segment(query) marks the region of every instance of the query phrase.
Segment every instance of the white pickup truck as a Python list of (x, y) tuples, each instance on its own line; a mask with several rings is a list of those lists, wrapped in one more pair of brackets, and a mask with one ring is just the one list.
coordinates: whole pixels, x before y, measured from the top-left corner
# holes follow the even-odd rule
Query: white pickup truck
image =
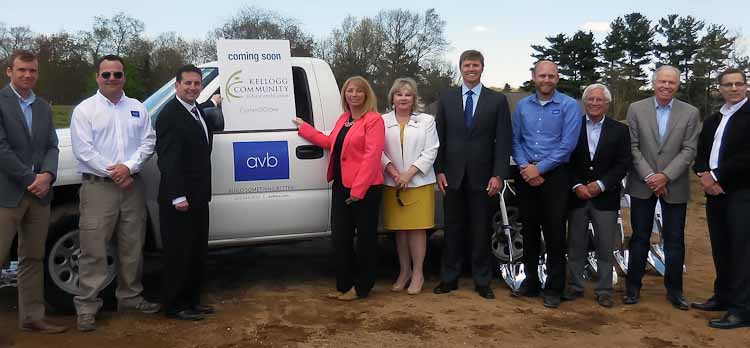
[[(294, 115), (290, 115), (289, 128), (246, 131), (219, 131), (214, 134), (212, 158), (212, 185), (213, 195), (210, 207), (210, 224), (209, 247), (223, 247), (302, 240), (330, 235), (330, 186), (326, 181), (326, 172), (329, 159), (327, 153), (298, 136), (291, 120)], [(79, 292), (78, 257), (80, 253), (78, 237), (78, 191), (81, 179), (71, 147), (69, 129), (58, 129), (60, 153), (58, 177), (54, 187), (54, 197), (45, 264), (45, 295), (47, 302), (58, 310), (72, 311), (72, 297)], [(331, 69), (325, 61), (312, 58), (291, 58), (296, 114), (324, 132), (330, 132), (341, 112), (339, 89)], [(146, 185), (148, 219), (145, 250), (159, 251), (162, 241), (159, 229), (157, 195), (160, 175), (153, 157), (140, 173)], [(154, 122), (164, 104), (174, 96), (174, 80), (168, 82), (144, 102)], [(199, 99), (200, 103), (219, 91), (218, 67), (216, 62), (202, 65), (204, 90)], [(239, 158), (233, 147), (240, 142), (245, 148), (253, 143), (274, 145), (257, 157)], [(288, 177), (270, 179), (262, 172), (289, 165)], [(109, 253), (109, 293), (114, 286), (111, 282), (116, 276), (116, 257)], [(442, 197), (438, 194), (436, 209), (437, 226), (442, 226)], [(500, 260), (507, 250), (493, 237), (493, 249)], [(225, 121), (219, 109), (207, 111), (207, 117), (214, 117), (220, 125)], [(242, 177), (236, 177), (237, 166), (245, 166)], [(517, 210), (513, 210), (511, 219), (515, 221)]]

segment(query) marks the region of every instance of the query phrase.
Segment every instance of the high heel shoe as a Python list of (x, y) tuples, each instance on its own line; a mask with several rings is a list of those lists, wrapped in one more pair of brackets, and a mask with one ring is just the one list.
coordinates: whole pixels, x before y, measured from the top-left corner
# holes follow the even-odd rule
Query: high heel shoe
[(416, 295), (421, 293), (423, 285), (424, 285), (424, 277), (422, 276), (418, 287), (414, 287), (415, 283), (415, 282), (412, 281), (410, 286), (409, 286), (407, 290), (407, 294), (412, 295)]
[(398, 278), (396, 282), (396, 283), (393, 284), (391, 291), (395, 292), (399, 292), (404, 290), (410, 284), (411, 280), (411, 274), (407, 277), (405, 277), (406, 279), (403, 284), (398, 284)]

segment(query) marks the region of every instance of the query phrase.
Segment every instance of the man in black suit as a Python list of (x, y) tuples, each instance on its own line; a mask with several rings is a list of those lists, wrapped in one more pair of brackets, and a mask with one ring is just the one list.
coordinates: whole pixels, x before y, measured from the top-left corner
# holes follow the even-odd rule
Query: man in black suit
[(583, 295), (584, 287), (583, 275), (589, 243), (588, 221), (592, 221), (599, 278), (595, 291), (598, 304), (609, 309), (613, 304), (613, 292), (612, 281), (614, 240), (618, 233), (617, 219), (620, 206), (621, 183), (627, 171), (631, 159), (629, 130), (626, 125), (605, 116), (612, 98), (609, 90), (602, 84), (592, 84), (585, 89), (582, 97), (586, 114), (582, 118), (582, 125), (577, 146), (571, 156), (570, 164), (572, 175), (570, 207), (568, 225), (568, 285), (562, 297), (563, 300), (574, 300)]
[(438, 295), (457, 289), (457, 281), (461, 273), (465, 238), (471, 240), (471, 259), (475, 290), (481, 297), (494, 300), (494, 294), (489, 285), (491, 277), (491, 242), (490, 217), (492, 213), (490, 198), (496, 195), (502, 187), (503, 180), (509, 177), (511, 146), (511, 125), (508, 104), (505, 96), (483, 86), (480, 81), (484, 66), (484, 58), (479, 51), (469, 50), (461, 54), (459, 64), (463, 80), (463, 86), (444, 91), (438, 102), (436, 122), (440, 145), (435, 165), (438, 186), (445, 196), (445, 242), (440, 283), (433, 291)]
[(738, 69), (727, 69), (718, 76), (719, 90), (725, 102), (719, 112), (706, 119), (699, 138), (698, 149), (694, 170), (701, 179), (701, 185), (706, 195), (706, 214), (716, 274), (713, 296), (705, 302), (691, 304), (696, 309), (711, 311), (728, 311), (719, 319), (712, 319), (708, 325), (715, 328), (727, 329), (750, 326), (750, 232), (750, 224), (746, 216), (750, 210), (750, 182), (746, 177), (750, 172), (750, 106), (746, 95), (747, 78), (744, 72)]
[(156, 147), (161, 178), (158, 197), (160, 216), (160, 228), (164, 246), (164, 265), (162, 291), (165, 313), (168, 317), (183, 320), (202, 320), (205, 314), (213, 313), (213, 307), (200, 304), (200, 292), (207, 249), (209, 221), (209, 202), (211, 198), (211, 167), (212, 123), (207, 121), (201, 109), (205, 105), (197, 105), (196, 100), (203, 88), (201, 70), (192, 65), (185, 65), (177, 71), (175, 84), (176, 96), (164, 106), (156, 122)]

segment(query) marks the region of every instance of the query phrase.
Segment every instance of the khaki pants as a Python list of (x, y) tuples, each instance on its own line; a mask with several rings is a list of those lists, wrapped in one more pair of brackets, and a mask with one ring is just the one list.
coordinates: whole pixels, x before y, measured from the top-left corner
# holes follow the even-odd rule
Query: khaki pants
[(74, 303), (78, 314), (96, 314), (102, 305), (102, 300), (97, 296), (106, 285), (108, 263), (106, 255), (107, 247), (114, 236), (116, 244), (116, 254), (119, 266), (117, 280), (116, 297), (120, 303), (134, 304), (142, 301), (141, 293), (143, 289), (141, 281), (142, 267), (142, 250), (144, 241), (146, 217), (144, 189), (142, 181), (137, 177), (130, 188), (123, 190), (110, 180), (94, 180), (84, 179), (79, 193), (80, 199), (80, 243), (81, 253), (79, 261), (79, 269), (80, 273), (79, 284), (81, 295), (74, 298)]
[(26, 193), (17, 208), (0, 208), (0, 266), (8, 261), (11, 245), (18, 230), (18, 255), (19, 259), (18, 280), (19, 316), (19, 325), (34, 321), (42, 320), (45, 315), (45, 305), (43, 293), (44, 285), (44, 269), (43, 265), (45, 254), (45, 246), (49, 224), (50, 214), (50, 206), (40, 204), (38, 200), (29, 193)]

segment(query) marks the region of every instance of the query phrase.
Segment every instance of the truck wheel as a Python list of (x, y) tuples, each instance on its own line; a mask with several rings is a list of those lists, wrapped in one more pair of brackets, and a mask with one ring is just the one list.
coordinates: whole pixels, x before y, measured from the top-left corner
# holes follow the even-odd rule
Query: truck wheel
[[(45, 268), (45, 297), (48, 304), (56, 310), (62, 313), (71, 314), (75, 313), (73, 297), (81, 293), (79, 286), (79, 269), (78, 265), (80, 253), (79, 232), (78, 225), (79, 215), (67, 215), (60, 218), (50, 226), (46, 247)], [(99, 296), (104, 299), (104, 308), (114, 308), (116, 302), (114, 294), (116, 282), (112, 282), (116, 278), (117, 262), (111, 246), (107, 248), (108, 270), (105, 289), (101, 291)]]

